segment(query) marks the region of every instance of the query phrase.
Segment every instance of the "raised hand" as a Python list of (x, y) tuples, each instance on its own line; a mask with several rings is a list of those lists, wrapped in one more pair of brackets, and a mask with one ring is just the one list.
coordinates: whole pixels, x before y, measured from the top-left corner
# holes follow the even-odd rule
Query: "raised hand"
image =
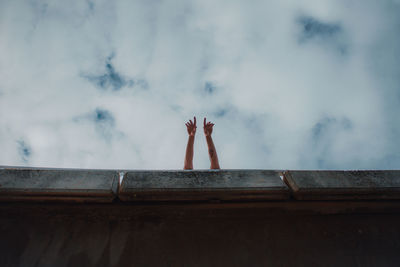
[(210, 122), (206, 123), (206, 118), (204, 118), (204, 132), (206, 139), (206, 140), (208, 147), (209, 156), (211, 164), (211, 169), (220, 169), (219, 163), (215, 147), (211, 136), (213, 129), (214, 124)]
[(190, 120), (185, 124), (187, 128), (188, 134), (189, 134), (187, 148), (186, 146), (186, 151), (184, 165), (184, 169), (187, 170), (193, 169), (193, 148), (196, 130), (196, 117), (194, 117), (193, 122)]
[(195, 136), (197, 126), (196, 125), (196, 119), (195, 115), (192, 123), (192, 120), (188, 120), (190, 121), (185, 124), (186, 125), (189, 136)]
[(204, 132), (205, 136), (211, 136), (213, 129), (214, 124), (210, 122), (206, 122), (206, 118), (204, 118)]

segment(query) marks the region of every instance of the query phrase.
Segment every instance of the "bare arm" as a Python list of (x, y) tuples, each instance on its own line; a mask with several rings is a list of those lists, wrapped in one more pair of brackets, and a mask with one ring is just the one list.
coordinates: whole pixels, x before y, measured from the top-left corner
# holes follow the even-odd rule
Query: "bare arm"
[(189, 137), (188, 136), (188, 141), (186, 149), (185, 161), (184, 162), (184, 169), (186, 170), (193, 169), (193, 160), (194, 148), (193, 150), (195, 136), (196, 130), (196, 117), (194, 117), (193, 123), (191, 119), (188, 123), (187, 121), (186, 125), (187, 129)]
[(211, 164), (210, 170), (211, 169), (220, 169), (217, 153), (211, 136), (214, 124), (210, 122), (206, 123), (206, 118), (204, 118), (204, 134), (205, 134), (208, 147), (209, 156)]

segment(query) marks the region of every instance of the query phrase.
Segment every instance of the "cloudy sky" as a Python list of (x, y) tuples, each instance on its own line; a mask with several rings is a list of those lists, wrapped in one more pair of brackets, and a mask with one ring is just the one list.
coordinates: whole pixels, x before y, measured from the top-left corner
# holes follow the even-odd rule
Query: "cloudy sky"
[[(95, 168), (140, 169), (182, 169), (187, 138), (185, 122), (195, 115), (201, 123), (204, 116), (215, 123), (213, 137), (222, 168), (299, 169), (400, 169), (400, 0), (371, 1), (367, 0), (219, 1), (211, 0), (185, 1), (82, 1), (0, 0), (0, 165)], [(195, 142), (194, 169), (205, 169), (210, 167), (205, 139), (199, 124)]]

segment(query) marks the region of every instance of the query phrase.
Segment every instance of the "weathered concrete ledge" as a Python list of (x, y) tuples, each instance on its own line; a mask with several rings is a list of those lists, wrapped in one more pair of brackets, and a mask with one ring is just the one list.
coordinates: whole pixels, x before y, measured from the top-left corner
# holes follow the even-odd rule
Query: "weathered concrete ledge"
[(119, 198), (124, 201), (175, 201), (222, 200), (227, 201), (250, 200), (285, 200), (289, 199), (289, 190), (281, 179), (278, 171), (264, 170), (206, 170), (202, 171), (130, 171), (125, 174), (119, 192)]
[[(400, 170), (350, 171), (310, 171), (238, 170), (152, 171), (126, 170), (120, 187), (119, 185), (119, 170), (50, 169), (44, 168), (0, 167), (0, 201), (60, 201), (83, 202), (111, 202), (118, 199), (125, 202), (156, 201), (282, 201), (296, 202), (298, 200), (349, 200), (353, 201), (366, 200), (400, 200)], [(279, 177), (283, 174), (284, 181)]]
[(341, 200), (345, 199), (349, 200), (396, 199), (400, 199), (400, 170), (372, 170), (370, 171), (288, 171), (284, 172), (284, 180), (291, 189), (295, 199), (302, 200)]
[(55, 201), (78, 202), (111, 202), (116, 198), (119, 184), (119, 175), (117, 171), (101, 170), (58, 169), (20, 168), (12, 168), (4, 167), (0, 169), (0, 201)]

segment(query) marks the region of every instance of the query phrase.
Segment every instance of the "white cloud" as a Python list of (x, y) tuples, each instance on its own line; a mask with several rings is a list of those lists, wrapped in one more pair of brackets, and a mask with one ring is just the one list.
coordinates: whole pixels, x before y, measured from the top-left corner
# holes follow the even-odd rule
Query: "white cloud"
[[(200, 123), (195, 145), (194, 168), (209, 168), (209, 161), (201, 124), (204, 115), (215, 123), (214, 139), (222, 168), (302, 169), (307, 168), (400, 168), (400, 144), (397, 137), (400, 132), (399, 106), (400, 94), (400, 70), (399, 1), (287, 1), (255, 1), (250, 5), (240, 1), (10, 1), (0, 2), (0, 164), (63, 167), (150, 169), (182, 169), (187, 136), (184, 122), (196, 114)], [(111, 120), (96, 120), (96, 110), (104, 111)], [(106, 86), (100, 86), (104, 78)]]

